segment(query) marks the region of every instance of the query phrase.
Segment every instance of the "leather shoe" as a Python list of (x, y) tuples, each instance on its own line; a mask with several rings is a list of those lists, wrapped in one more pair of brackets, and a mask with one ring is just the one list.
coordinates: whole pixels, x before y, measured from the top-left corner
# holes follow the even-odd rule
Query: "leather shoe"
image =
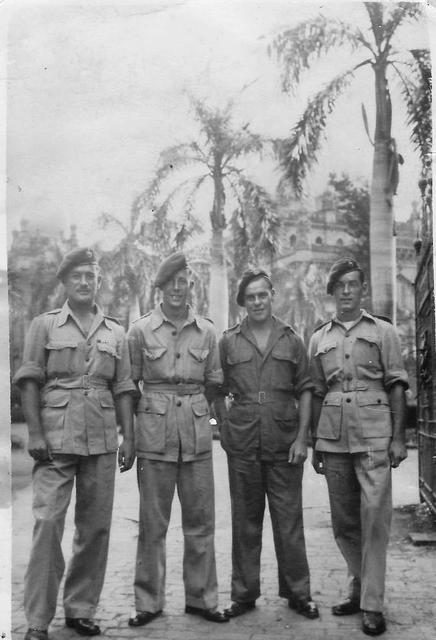
[(317, 606), (313, 600), (307, 599), (296, 599), (292, 598), (288, 600), (289, 609), (290, 608), (309, 619), (315, 619), (319, 617), (319, 611)]
[(346, 599), (337, 604), (332, 607), (332, 614), (336, 616), (342, 616), (351, 615), (360, 612), (360, 604), (359, 600), (351, 598), (346, 598)]
[(367, 611), (363, 611), (362, 630), (367, 635), (375, 636), (384, 633), (386, 629), (386, 625), (383, 613), (379, 612)]
[(216, 609), (203, 609), (195, 607), (186, 604), (185, 613), (189, 614), (202, 616), (205, 620), (213, 622), (221, 623), (229, 621), (228, 617), (222, 612)]
[(233, 601), (228, 607), (224, 609), (224, 615), (228, 618), (232, 618), (237, 617), (246, 613), (254, 609), (256, 605), (255, 601), (239, 602)]
[(162, 610), (155, 612), (137, 612), (135, 616), (130, 618), (128, 622), (128, 626), (136, 627), (143, 626), (149, 623), (156, 618), (162, 614)]
[(88, 636), (93, 636), (101, 634), (100, 627), (96, 624), (89, 618), (74, 618), (66, 617), (65, 620), (66, 626), (70, 628), (74, 628), (76, 632), (81, 635)]
[(34, 628), (29, 628), (26, 633), (24, 639), (25, 640), (48, 640), (48, 634), (47, 630), (43, 630)]

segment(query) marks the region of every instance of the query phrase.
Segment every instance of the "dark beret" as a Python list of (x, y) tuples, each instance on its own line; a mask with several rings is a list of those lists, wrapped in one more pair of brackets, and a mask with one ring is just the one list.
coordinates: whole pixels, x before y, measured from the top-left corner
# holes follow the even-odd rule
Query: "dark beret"
[(333, 295), (334, 287), (340, 277), (345, 274), (354, 271), (359, 271), (363, 276), (363, 271), (358, 262), (354, 258), (349, 257), (345, 258), (342, 258), (336, 261), (332, 266), (329, 272), (327, 280), (327, 294)]
[(239, 284), (238, 291), (236, 299), (237, 304), (242, 307), (245, 306), (245, 299), (244, 301), (246, 287), (254, 280), (261, 277), (265, 278), (268, 282), (272, 289), (272, 282), (268, 273), (263, 270), (259, 269), (257, 270), (249, 270), (244, 273), (241, 280)]
[(185, 269), (188, 267), (187, 261), (185, 256), (182, 252), (178, 252), (173, 254), (168, 257), (160, 264), (155, 280), (155, 286), (160, 288), (167, 282), (171, 279), (174, 274), (180, 270)]
[(61, 281), (70, 269), (76, 266), (84, 264), (98, 264), (97, 257), (94, 250), (88, 247), (80, 247), (71, 251), (65, 255), (58, 268), (56, 275)]

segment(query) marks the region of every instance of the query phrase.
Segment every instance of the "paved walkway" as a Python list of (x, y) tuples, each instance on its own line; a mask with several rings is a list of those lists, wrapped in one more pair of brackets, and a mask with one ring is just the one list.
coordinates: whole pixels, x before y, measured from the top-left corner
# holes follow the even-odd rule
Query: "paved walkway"
[[(262, 561), (262, 593), (255, 611), (223, 625), (209, 623), (196, 617), (185, 615), (181, 560), (183, 544), (179, 505), (175, 499), (167, 543), (167, 602), (164, 615), (145, 627), (135, 630), (128, 627), (127, 622), (133, 603), (132, 585), (136, 545), (138, 500), (135, 470), (118, 476), (107, 576), (96, 620), (100, 622), (104, 636), (110, 638), (163, 640), (256, 640), (271, 638), (278, 640), (344, 640), (367, 637), (360, 631), (360, 615), (335, 619), (329, 610), (340, 594), (345, 575), (345, 568), (332, 536), (325, 480), (313, 472), (310, 464), (306, 463), (304, 483), (304, 517), (313, 596), (320, 606), (321, 619), (309, 621), (288, 609), (286, 601), (277, 596), (277, 574), (269, 516), (266, 517)], [(436, 547), (414, 546), (408, 541), (403, 518), (397, 512), (394, 521), (388, 561), (386, 608), (388, 630), (383, 638), (401, 640), (433, 640), (436, 615), (434, 592)], [(29, 553), (32, 525), (30, 485), (18, 480), (14, 483), (13, 500), (13, 557), (12, 600), (13, 640), (20, 640), (27, 629), (22, 609), (23, 577)], [(215, 441), (214, 456), (216, 491), (216, 547), (221, 606), (229, 602), (230, 553), (231, 545), (230, 510), (225, 453)], [(394, 471), (394, 505), (418, 503), (416, 451), (409, 451), (409, 457), (399, 470)], [(75, 632), (65, 628), (60, 595), (57, 614), (50, 629), (50, 638), (60, 640), (78, 639)], [(67, 560), (71, 549), (73, 509), (69, 508), (63, 545)], [(23, 450), (14, 453), (14, 469), (30, 469), (30, 464)]]

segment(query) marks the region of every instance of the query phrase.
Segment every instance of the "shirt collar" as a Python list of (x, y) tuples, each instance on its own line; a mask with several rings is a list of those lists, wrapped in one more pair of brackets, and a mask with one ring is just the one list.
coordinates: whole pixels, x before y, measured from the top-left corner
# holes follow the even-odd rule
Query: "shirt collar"
[[(74, 314), (67, 300), (62, 307), (60, 313), (58, 317), (58, 326), (63, 326), (67, 321), (70, 316), (74, 321)], [(100, 307), (95, 303), (94, 308), (96, 313), (94, 319), (93, 326), (98, 326), (101, 322), (105, 322), (106, 326), (110, 329), (110, 324), (106, 322), (106, 319)]]
[[(164, 313), (162, 309), (162, 304), (157, 305), (152, 312), (151, 319), (151, 327), (153, 331), (159, 328), (164, 322), (173, 323)], [(190, 305), (187, 305), (188, 313), (183, 326), (194, 324), (198, 327), (197, 319)]]
[[(364, 319), (371, 321), (373, 323), (375, 322), (374, 318), (365, 309), (361, 309), (360, 311), (360, 315), (354, 322), (353, 326), (357, 325), (358, 324)], [(334, 323), (335, 324), (339, 324), (342, 326), (344, 326), (342, 321), (338, 318), (336, 314), (335, 315), (327, 326), (327, 331), (331, 330)]]

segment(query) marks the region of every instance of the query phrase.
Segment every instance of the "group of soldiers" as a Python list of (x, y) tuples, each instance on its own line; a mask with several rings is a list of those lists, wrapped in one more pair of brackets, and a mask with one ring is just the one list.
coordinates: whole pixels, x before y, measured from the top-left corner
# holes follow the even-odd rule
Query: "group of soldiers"
[[(383, 611), (386, 556), (392, 508), (391, 469), (405, 459), (405, 391), (408, 385), (398, 338), (392, 324), (360, 308), (368, 287), (361, 267), (353, 258), (338, 259), (329, 272), (327, 290), (337, 304), (335, 316), (314, 331), (308, 351), (292, 327), (273, 315), (274, 288), (269, 274), (262, 270), (249, 270), (239, 283), (237, 303), (246, 310), (245, 318), (218, 338), (212, 321), (196, 315), (189, 302), (193, 279), (184, 253), (175, 253), (161, 263), (154, 283), (161, 292), (161, 302), (149, 313), (132, 323), (127, 335), (116, 320), (105, 315), (95, 301), (102, 279), (95, 252), (86, 246), (66, 254), (56, 274), (65, 287), (66, 301), (63, 307), (38, 316), (32, 322), (25, 343), (23, 362), (13, 380), (21, 388), (22, 405), (29, 432), (28, 451), (34, 460), (33, 483), (34, 530), (31, 554), (25, 578), (24, 604), (28, 627), (24, 640), (47, 640), (65, 567), (61, 544), (66, 514), (75, 481), (76, 497), (73, 549), (64, 584), (65, 623), (80, 635), (91, 636), (102, 633), (94, 618), (105, 576), (117, 461), (121, 473), (131, 469), (136, 456), (139, 497), (139, 531), (134, 582), (135, 611), (127, 622), (132, 627), (144, 626), (163, 613), (165, 600), (166, 538), (175, 488), (180, 499), (184, 540), (183, 567), (186, 612), (220, 624), (252, 611), (260, 594), (260, 562), (265, 505), (268, 498), (278, 570), (279, 596), (286, 599), (290, 608), (312, 620), (320, 615), (312, 598), (302, 516), (302, 476), (309, 443), (313, 445), (312, 465), (327, 480), (334, 536), (348, 568), (347, 597), (332, 607), (333, 616), (362, 613), (362, 630), (369, 635), (380, 635), (386, 627)], [(211, 411), (218, 421), (222, 446), (227, 452), (232, 523), (231, 603), (219, 610), (214, 539), (214, 498)]]

